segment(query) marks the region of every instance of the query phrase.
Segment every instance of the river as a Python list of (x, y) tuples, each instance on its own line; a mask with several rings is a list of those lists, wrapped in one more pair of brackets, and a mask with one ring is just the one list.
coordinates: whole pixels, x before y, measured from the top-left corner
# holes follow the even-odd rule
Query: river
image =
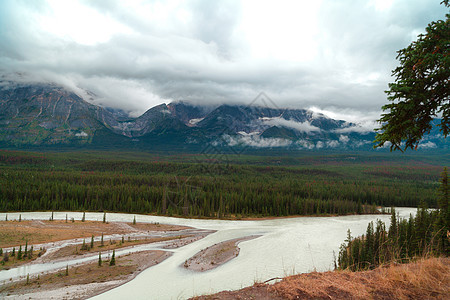
[[(196, 242), (171, 251), (173, 255), (161, 263), (142, 272), (132, 281), (93, 298), (94, 299), (183, 299), (198, 295), (226, 290), (234, 290), (275, 277), (283, 277), (289, 275), (314, 271), (325, 271), (333, 269), (333, 251), (338, 254), (340, 244), (346, 239), (348, 228), (354, 236), (364, 234), (368, 223), (379, 219), (389, 224), (390, 215), (360, 215), (336, 217), (303, 217), (247, 221), (205, 220), (136, 215), (136, 222), (157, 222), (164, 224), (184, 225), (201, 229), (216, 230), (216, 232)], [(261, 237), (239, 243), (240, 253), (238, 257), (215, 269), (201, 273), (187, 270), (181, 267), (185, 261), (202, 249), (221, 241), (257, 234)], [(51, 264), (38, 264), (9, 270), (9, 274), (0, 271), (0, 280), (4, 277), (12, 277), (40, 272), (54, 268)], [(107, 213), (107, 218), (109, 222), (119, 221), (132, 222), (134, 214)], [(50, 213), (32, 212), (30, 213), (21, 213), (22, 219), (49, 219)], [(54, 219), (64, 219), (67, 213), (69, 218), (81, 219), (83, 213), (75, 212), (54, 212)], [(416, 208), (397, 208), (400, 217), (408, 217), (416, 212)], [(86, 213), (86, 220), (103, 220), (103, 213)], [(8, 213), (8, 219), (18, 219), (19, 213)], [(155, 244), (147, 249), (158, 249), (160, 244)], [(5, 213), (0, 213), (0, 219), (5, 220)], [(71, 261), (62, 265), (76, 263)]]

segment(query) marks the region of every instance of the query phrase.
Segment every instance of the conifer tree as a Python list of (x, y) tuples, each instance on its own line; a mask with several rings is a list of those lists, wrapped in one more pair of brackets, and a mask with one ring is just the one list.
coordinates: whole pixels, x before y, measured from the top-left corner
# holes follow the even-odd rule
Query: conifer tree
[(83, 212), (82, 220), (80, 221), (85, 222), (85, 212)]
[(113, 252), (110, 262), (110, 266), (114, 266), (115, 264), (115, 250), (113, 250)]
[(94, 247), (94, 235), (91, 236), (91, 241), (90, 246), (92, 250)]
[(104, 245), (104, 237), (102, 232), (101, 239), (101, 247), (105, 246)]
[(104, 213), (103, 218), (103, 223), (106, 223), (106, 213)]
[(99, 268), (102, 264), (101, 252), (99, 252), (98, 264)]
[(22, 249), (20, 244), (18, 252), (17, 257), (18, 260), (22, 259)]
[(85, 239), (83, 239), (83, 243), (81, 249), (82, 250), (88, 250), (88, 248), (85, 242)]

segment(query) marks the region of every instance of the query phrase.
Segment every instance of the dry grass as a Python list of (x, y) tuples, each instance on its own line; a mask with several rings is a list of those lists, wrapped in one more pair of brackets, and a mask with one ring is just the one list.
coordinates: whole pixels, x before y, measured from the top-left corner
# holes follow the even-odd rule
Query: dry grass
[(450, 292), (450, 258), (429, 258), (413, 263), (402, 265), (392, 265), (385, 267), (381, 267), (373, 271), (355, 272), (344, 271), (336, 272), (314, 273), (298, 275), (289, 277), (271, 287), (271, 291), (286, 299), (297, 299), (301, 298), (310, 299), (404, 299), (447, 299)]
[(88, 239), (93, 235), (95, 236), (115, 234), (128, 234), (133, 232), (152, 231), (172, 231), (185, 229), (189, 227), (170, 225), (142, 223), (133, 224), (129, 223), (121, 223), (117, 222), (105, 223), (97, 221), (87, 221), (83, 222), (79, 221), (72, 222), (70, 221), (66, 223), (64, 220), (45, 221), (35, 220), (24, 220), (20, 222), (16, 221), (0, 221), (0, 248), (24, 245), (27, 240), (29, 245), (53, 242), (67, 239), (84, 238)]
[(342, 271), (333, 271), (320, 273), (316, 272), (291, 276), (273, 285), (259, 284), (236, 291), (227, 291), (213, 295), (197, 297), (193, 299), (325, 299), (450, 299), (450, 258), (427, 258), (410, 264), (385, 266), (371, 271), (358, 272)]
[[(81, 250), (81, 244), (71, 245), (61, 248), (45, 257), (45, 261), (49, 261), (74, 255), (83, 255), (89, 253), (104, 252), (137, 245), (153, 243), (165, 241), (177, 240), (187, 237), (185, 236), (171, 236), (167, 237), (163, 237), (142, 239), (130, 240), (125, 239), (123, 244), (121, 241), (115, 241), (105, 240), (103, 247), (100, 241), (94, 242), (94, 247), (87, 250)], [(86, 245), (90, 245), (90, 239), (86, 241)]]

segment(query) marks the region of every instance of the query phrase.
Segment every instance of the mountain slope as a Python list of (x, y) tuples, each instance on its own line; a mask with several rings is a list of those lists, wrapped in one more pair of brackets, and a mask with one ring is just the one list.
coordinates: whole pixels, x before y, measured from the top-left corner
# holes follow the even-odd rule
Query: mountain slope
[(29, 85), (27, 86), (16, 86), (0, 89), (0, 141), (7, 141), (15, 145), (26, 144), (43, 144), (90, 143), (97, 130), (107, 128), (109, 123), (115, 119), (111, 113), (99, 107), (88, 103), (75, 94), (67, 91), (62, 88), (49, 85)]
[[(0, 81), (0, 144), (19, 147), (26, 146), (59, 145), (78, 146), (76, 145), (119, 147), (145, 149), (194, 149), (201, 150), (211, 145), (218, 148), (253, 148), (257, 149), (274, 148), (289, 150), (305, 149), (309, 150), (328, 149), (349, 150), (370, 150), (375, 136), (373, 131), (365, 129), (359, 125), (333, 119), (306, 109), (284, 109), (264, 107), (236, 105), (206, 106), (192, 105), (187, 102), (176, 102), (154, 106), (137, 118), (130, 117), (120, 110), (100, 107), (87, 102), (75, 94), (55, 85), (6, 83)], [(448, 150), (448, 144), (435, 127), (419, 146), (425, 149), (443, 148)]]

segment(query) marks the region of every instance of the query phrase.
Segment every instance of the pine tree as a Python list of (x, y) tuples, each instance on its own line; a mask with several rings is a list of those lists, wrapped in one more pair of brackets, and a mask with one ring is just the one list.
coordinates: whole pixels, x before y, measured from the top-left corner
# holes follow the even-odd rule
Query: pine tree
[(68, 276), (69, 274), (69, 270), (68, 265), (66, 265), (65, 276)]
[(14, 246), (11, 254), (12, 257), (16, 256), (15, 255), (15, 248)]
[(21, 222), (21, 213), (19, 216), (19, 222)]
[(134, 225), (136, 225), (136, 217), (134, 215), (133, 224)]
[(113, 252), (110, 262), (110, 266), (114, 266), (115, 264), (115, 250), (113, 250)]
[(3, 262), (8, 262), (9, 260), (9, 254), (6, 250), (5, 253), (3, 255)]
[(104, 237), (102, 232), (101, 239), (101, 247), (105, 246), (104, 245)]
[(18, 252), (17, 257), (18, 260), (22, 259), (22, 249), (20, 244)]
[(94, 247), (94, 235), (91, 236), (91, 241), (90, 246), (92, 250)]
[(447, 169), (445, 166), (443, 172), (441, 173), (440, 186), (438, 190), (438, 206), (439, 208), (437, 220), (435, 222), (434, 226), (434, 230), (436, 233), (435, 241), (436, 240), (434, 248), (438, 248), (437, 251), (449, 255), (450, 253), (450, 248), (448, 236), (450, 228), (450, 211), (449, 202), (450, 194), (448, 184), (448, 176)]
[(80, 221), (85, 222), (85, 212), (83, 212), (82, 220)]
[(106, 223), (106, 213), (104, 213), (103, 218), (103, 223)]
[(82, 250), (88, 250), (88, 247), (85, 242), (85, 239), (83, 239), (83, 243), (81, 249)]
[(26, 243), (24, 251), (24, 258), (27, 258), (28, 256), (28, 252), (27, 241), (26, 239)]
[(102, 264), (101, 252), (99, 252), (98, 264), (99, 268)]

